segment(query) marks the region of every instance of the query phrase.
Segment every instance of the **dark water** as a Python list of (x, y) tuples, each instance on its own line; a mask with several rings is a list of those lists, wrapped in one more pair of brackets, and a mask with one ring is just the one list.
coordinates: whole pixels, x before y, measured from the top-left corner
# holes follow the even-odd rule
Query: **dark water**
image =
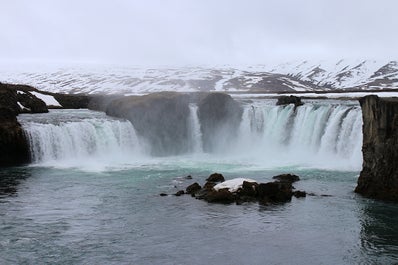
[[(283, 168), (272, 170), (239, 170), (233, 165), (207, 164), (186, 165), (173, 164), (160, 166), (142, 165), (138, 167), (101, 172), (88, 172), (71, 169), (63, 169), (47, 167), (26, 167), (0, 170), (0, 264), (393, 264), (398, 261), (398, 205), (365, 200), (353, 193), (358, 172), (321, 171), (313, 169)], [(187, 196), (177, 197), (173, 196), (159, 197), (160, 192), (173, 193), (196, 181), (203, 183), (208, 174), (220, 167), (227, 179), (240, 176), (250, 177), (262, 181), (269, 181), (273, 175), (293, 171), (303, 179), (295, 185), (297, 189), (331, 196), (310, 196), (281, 205), (261, 206), (255, 203), (240, 205), (227, 205), (209, 204)], [(193, 176), (192, 180), (183, 179), (188, 174)]]

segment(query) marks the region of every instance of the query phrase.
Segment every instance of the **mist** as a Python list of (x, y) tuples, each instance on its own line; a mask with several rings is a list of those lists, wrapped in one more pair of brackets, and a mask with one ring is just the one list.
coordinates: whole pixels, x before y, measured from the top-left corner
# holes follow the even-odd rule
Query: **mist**
[(189, 65), (256, 64), (303, 59), (330, 59), (337, 60), (341, 58), (398, 59), (398, 38), (394, 36), (398, 25), (396, 13), (398, 3), (392, 0), (370, 1), (353, 0), (349, 1), (290, 0), (278, 1), (249, 0), (247, 1), (207, 0), (196, 1), (160, 0), (138, 1), (118, 0), (111, 1), (43, 0), (18, 0), (14, 1), (1, 1), (0, 6), (2, 13), (0, 20), (2, 31), (0, 38), (0, 61), (5, 62), (31, 61), (40, 62), (67, 62), (110, 63), (126, 65)]

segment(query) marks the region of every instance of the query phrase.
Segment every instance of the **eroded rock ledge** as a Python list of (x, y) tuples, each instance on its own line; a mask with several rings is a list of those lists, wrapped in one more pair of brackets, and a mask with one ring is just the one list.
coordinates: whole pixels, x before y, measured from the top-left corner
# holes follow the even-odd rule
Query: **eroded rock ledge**
[(359, 193), (366, 197), (398, 202), (398, 98), (382, 99), (376, 96), (367, 96), (360, 99), (360, 104), (362, 109), (363, 121), (363, 168), (360, 174), (355, 192)]

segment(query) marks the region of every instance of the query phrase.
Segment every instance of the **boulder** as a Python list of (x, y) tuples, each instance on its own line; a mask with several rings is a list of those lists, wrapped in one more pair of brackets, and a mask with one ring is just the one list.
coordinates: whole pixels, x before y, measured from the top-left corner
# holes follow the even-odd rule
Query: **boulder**
[(180, 190), (173, 195), (177, 196), (180, 196), (185, 194), (184, 190)]
[(206, 180), (206, 181), (211, 182), (221, 182), (225, 181), (225, 179), (223, 175), (218, 173), (214, 173), (210, 175)]
[(258, 197), (260, 204), (277, 203), (282, 203), (290, 201), (293, 195), (293, 188), (291, 183), (287, 182), (283, 182), (275, 181), (277, 182), (260, 183), (257, 188)]
[(243, 110), (239, 103), (226, 94), (220, 93), (210, 93), (201, 100), (198, 104), (198, 116), (201, 126), (203, 145), (203, 150), (206, 152), (212, 152), (224, 150), (236, 136), (241, 121)]
[(298, 191), (294, 191), (293, 194), (294, 197), (299, 198), (306, 197), (307, 193), (305, 191), (301, 191), (297, 190)]
[(194, 194), (200, 190), (201, 188), (201, 186), (197, 183), (196, 182), (190, 185), (186, 188), (186, 194)]
[(362, 109), (363, 125), (363, 145), (362, 149), (363, 155), (363, 168), (358, 179), (358, 183), (355, 192), (361, 194), (366, 197), (397, 202), (398, 200), (398, 114), (398, 98), (382, 99), (376, 96), (367, 96), (359, 100)]
[(222, 189), (217, 191), (213, 190), (207, 192), (206, 196), (204, 196), (204, 200), (211, 203), (222, 203), (227, 204), (235, 202), (235, 198), (234, 194), (226, 189)]
[(278, 97), (278, 99), (276, 105), (285, 105), (294, 104), (296, 108), (297, 107), (303, 105), (301, 98), (296, 96), (291, 95), (289, 96), (282, 96)]
[(288, 182), (292, 183), (300, 180), (299, 176), (292, 174), (282, 174), (280, 175), (274, 176), (273, 179), (283, 182)]

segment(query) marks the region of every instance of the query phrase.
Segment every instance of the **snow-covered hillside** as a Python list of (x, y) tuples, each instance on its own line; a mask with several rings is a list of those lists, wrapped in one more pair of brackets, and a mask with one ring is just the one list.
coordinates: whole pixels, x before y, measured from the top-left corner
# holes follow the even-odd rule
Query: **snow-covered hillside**
[(323, 61), (318, 62), (310, 61), (303, 61), (281, 64), (273, 67), (269, 72), (283, 74), (296, 78), (303, 82), (307, 82), (323, 88), (346, 89), (373, 89), (394, 88), (398, 87), (398, 61), (364, 60), (341, 60), (337, 62)]
[(34, 67), (16, 67), (10, 68), (5, 65), (0, 66), (0, 82), (19, 83), (31, 85), (41, 90), (53, 92), (72, 93), (107, 94), (143, 94), (161, 91), (243, 91), (247, 92), (258, 91), (264, 92), (329, 90), (344, 89), (377, 89), (398, 88), (398, 61), (355, 61), (341, 60), (336, 62), (318, 62), (310, 61), (294, 62), (275, 65), (262, 65), (247, 67), (196, 67), (174, 68), (152, 68), (154, 69), (132, 67), (90, 66), (46, 67), (42, 68)]

